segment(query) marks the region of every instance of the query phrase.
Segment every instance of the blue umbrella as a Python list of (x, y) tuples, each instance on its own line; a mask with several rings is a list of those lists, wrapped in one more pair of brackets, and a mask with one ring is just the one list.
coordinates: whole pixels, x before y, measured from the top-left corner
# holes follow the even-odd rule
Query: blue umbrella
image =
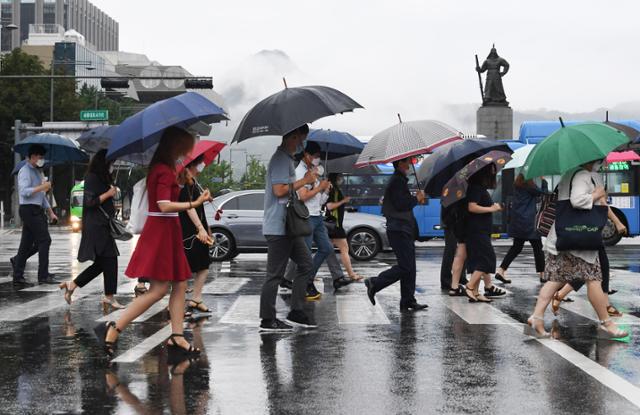
[(169, 127), (176, 126), (184, 129), (188, 129), (195, 124), (202, 122), (209, 124), (229, 119), (224, 110), (200, 94), (193, 92), (187, 92), (180, 95), (154, 103), (145, 109), (125, 120), (116, 130), (112, 141), (108, 148), (107, 158), (113, 160), (129, 155), (138, 154), (139, 162), (143, 163), (149, 159), (149, 152), (153, 153), (154, 147), (159, 141), (164, 130)]
[(365, 145), (352, 135), (348, 133), (344, 132), (320, 129), (313, 129), (308, 135), (307, 140), (315, 142), (319, 144), (322, 152), (325, 153), (325, 159), (333, 159), (355, 154), (361, 153)]
[(87, 154), (79, 148), (77, 142), (67, 137), (51, 133), (43, 133), (30, 136), (20, 142), (13, 147), (14, 151), (23, 157), (27, 157), (29, 147), (34, 144), (40, 144), (45, 148), (46, 152), (45, 157), (50, 161), (54, 163), (71, 162), (86, 162), (89, 158)]
[[(27, 163), (27, 159), (23, 159), (15, 166), (10, 175), (14, 175), (18, 174), (19, 170)], [(54, 165), (60, 164), (60, 162), (56, 163), (52, 163), (48, 160), (45, 160), (45, 165), (44, 163), (43, 169), (46, 169), (51, 166)]]
[(102, 126), (96, 127), (84, 132), (77, 140), (81, 148), (89, 152), (94, 153), (100, 150), (108, 148), (115, 134), (117, 126), (111, 126), (106, 125)]

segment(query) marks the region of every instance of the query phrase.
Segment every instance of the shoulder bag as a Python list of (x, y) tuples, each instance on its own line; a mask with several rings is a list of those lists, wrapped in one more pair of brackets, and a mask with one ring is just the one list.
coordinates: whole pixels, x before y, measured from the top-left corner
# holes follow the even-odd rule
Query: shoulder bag
[(123, 222), (114, 217), (109, 215), (100, 205), (99, 207), (100, 211), (104, 214), (107, 219), (111, 236), (116, 240), (126, 241), (130, 240), (134, 235), (127, 230)]
[(305, 204), (298, 198), (297, 193), (293, 188), (293, 184), (289, 184), (289, 198), (286, 207), (286, 234), (290, 237), (305, 237), (311, 235), (312, 231), (311, 225), (309, 222), (309, 211)]

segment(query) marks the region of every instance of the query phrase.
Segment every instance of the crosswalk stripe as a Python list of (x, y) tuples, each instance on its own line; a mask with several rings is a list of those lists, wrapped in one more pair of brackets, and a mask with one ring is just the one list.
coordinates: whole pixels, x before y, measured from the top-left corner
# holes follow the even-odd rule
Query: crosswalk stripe
[(379, 302), (373, 307), (366, 296), (346, 295), (336, 296), (337, 315), (339, 324), (350, 325), (388, 325), (390, 323)]
[(248, 278), (239, 278), (219, 277), (210, 283), (205, 285), (203, 288), (203, 294), (212, 294), (216, 295), (233, 294), (239, 291), (241, 287), (248, 283), (251, 280)]
[[(550, 339), (535, 339), (531, 338), (544, 346), (572, 364), (602, 384), (626, 399), (640, 409), (640, 389), (631, 383), (567, 345), (559, 341)], [(457, 304), (449, 299), (443, 300), (447, 306), (469, 324), (503, 324), (519, 329), (524, 325), (494, 307), (487, 304), (474, 304), (461, 302)], [(485, 320), (481, 322), (482, 318), (476, 318), (475, 315), (482, 315)]]
[[(164, 311), (167, 307), (169, 303), (168, 295), (164, 297), (164, 298), (154, 304), (148, 309), (143, 313), (132, 321), (135, 323), (143, 322), (151, 318), (160, 312)], [(99, 322), (108, 321), (116, 321), (121, 315), (124, 311), (124, 309), (119, 309), (121, 310), (116, 310), (95, 320)]]
[(171, 335), (172, 329), (170, 323), (132, 348), (121, 354), (112, 360), (113, 363), (131, 363), (136, 361), (164, 341)]
[[(588, 300), (576, 296), (572, 296), (573, 302), (561, 302), (561, 308), (562, 308), (587, 318), (594, 321), (599, 322), (599, 319), (593, 308)], [(621, 317), (616, 318), (612, 316), (612, 318), (617, 324), (630, 325), (640, 325), (640, 318), (626, 313)]]
[[(243, 295), (238, 297), (220, 320), (221, 324), (253, 325), (257, 326), (259, 322), (259, 313), (260, 295)], [(276, 307), (278, 304), (278, 300), (277, 298)]]

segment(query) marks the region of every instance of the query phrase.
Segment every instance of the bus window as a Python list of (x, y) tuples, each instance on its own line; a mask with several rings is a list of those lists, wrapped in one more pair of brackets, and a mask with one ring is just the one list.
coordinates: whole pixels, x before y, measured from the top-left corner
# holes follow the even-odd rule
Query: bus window
[(630, 170), (626, 171), (606, 172), (605, 177), (606, 189), (607, 193), (614, 194), (630, 195), (633, 188), (633, 174)]
[(79, 192), (75, 193), (75, 191), (72, 195), (71, 201), (71, 205), (73, 206), (82, 207), (83, 205), (83, 192)]

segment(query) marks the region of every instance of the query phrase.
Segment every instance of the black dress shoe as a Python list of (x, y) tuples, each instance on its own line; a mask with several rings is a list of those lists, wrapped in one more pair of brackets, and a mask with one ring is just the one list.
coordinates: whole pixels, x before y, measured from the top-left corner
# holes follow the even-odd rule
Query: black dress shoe
[(55, 284), (59, 284), (60, 281), (56, 280), (52, 275), (49, 275), (49, 276), (43, 279), (38, 279), (38, 283), (41, 284), (47, 284), (51, 285)]
[(367, 294), (370, 301), (374, 306), (376, 305), (375, 296), (375, 289), (373, 284), (370, 278), (365, 278), (364, 283), (367, 289)]
[(417, 311), (422, 310), (428, 308), (428, 305), (424, 304), (420, 304), (416, 302), (411, 304), (405, 305), (401, 305), (400, 308), (401, 311)]
[(15, 261), (15, 257), (11, 257), (10, 260), (11, 265), (13, 274), (11, 275), (15, 275), (16, 267)]
[(35, 285), (27, 281), (23, 278), (13, 279), (13, 285), (14, 287), (25, 288)]
[(292, 290), (293, 288), (293, 284), (292, 282), (288, 280), (283, 278), (279, 285), (280, 285), (280, 287), (285, 289)]
[(343, 287), (344, 287), (352, 283), (352, 280), (343, 276), (335, 280), (333, 280), (333, 286), (336, 291)]

